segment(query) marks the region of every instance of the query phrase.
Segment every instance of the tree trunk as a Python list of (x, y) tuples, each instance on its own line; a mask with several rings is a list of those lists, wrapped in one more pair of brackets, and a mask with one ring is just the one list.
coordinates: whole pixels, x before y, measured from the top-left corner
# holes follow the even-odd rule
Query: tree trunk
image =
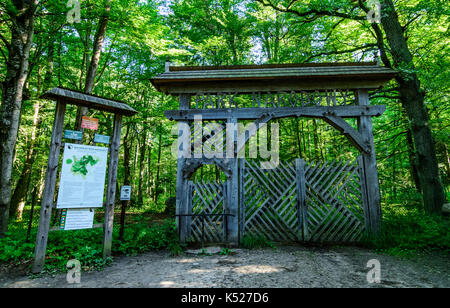
[(21, 209), (23, 209), (24, 204), (26, 195), (28, 190), (32, 166), (36, 156), (35, 145), (37, 134), (40, 124), (39, 112), (41, 106), (39, 101), (34, 104), (34, 111), (33, 124), (29, 139), (30, 141), (21, 175), (18, 181), (11, 199), (10, 210), (9, 216), (16, 215), (16, 218), (20, 220), (21, 218)]
[(147, 165), (148, 163), (147, 170), (147, 190), (146, 190), (148, 195), (151, 195), (152, 185), (153, 181), (152, 162), (152, 146), (150, 143), (148, 150), (148, 160)]
[(159, 133), (158, 152), (157, 171), (155, 183), (154, 200), (155, 203), (157, 203), (159, 192), (159, 187), (160, 167), (161, 156), (162, 140), (162, 127), (160, 123), (159, 128)]
[[(104, 42), (106, 34), (106, 31), (109, 20), (111, 5), (111, 0), (109, 0), (106, 2), (104, 14), (101, 16), (98, 29), (97, 30), (94, 41), (92, 57), (87, 71), (85, 84), (84, 88), (84, 92), (88, 94), (92, 93), (95, 83), (95, 79), (97, 72)], [(76, 123), (75, 130), (81, 130), (81, 121), (82, 117), (87, 115), (88, 111), (88, 107), (77, 107)]]
[[(10, 212), (10, 216), (16, 215), (16, 217), (19, 221), (22, 217), (22, 211), (25, 203), (25, 199), (28, 189), (31, 176), (31, 171), (33, 163), (36, 157), (35, 142), (39, 135), (41, 120), (39, 116), (41, 105), (38, 101), (34, 105), (34, 111), (33, 124), (29, 139), (30, 142), (26, 156), (25, 163), (22, 172), (11, 199)], [(54, 64), (53, 65), (54, 57), (54, 43), (51, 43), (48, 50), (48, 57), (47, 70), (41, 87), (40, 81), (37, 93), (41, 94), (46, 91), (50, 87), (53, 74)], [(39, 69), (39, 78), (41, 75)]]
[[(129, 132), (131, 123), (127, 127), (125, 136), (124, 137), (123, 145), (124, 151), (124, 158), (123, 162), (124, 170), (124, 180), (123, 185), (130, 185), (130, 167), (129, 163), (130, 155)], [(126, 206), (129, 202), (122, 202), (121, 211), (120, 222), (119, 239), (123, 242), (125, 224)]]
[(13, 164), (13, 160), (21, 112), (23, 92), (29, 68), (29, 57), (33, 39), (34, 31), (34, 17), (37, 4), (37, 0), (32, 1), (15, 1), (16, 9), (21, 13), (10, 16), (15, 25), (11, 28), (11, 39), (8, 49), (8, 61), (6, 64), (6, 77), (2, 84), (2, 103), (0, 111), (0, 219), (0, 237), (4, 237), (8, 229), (9, 214), (9, 210), (11, 198), (11, 177)]
[(138, 180), (139, 178), (138, 189), (138, 200), (139, 206), (143, 206), (143, 182), (144, 168), (144, 164), (146, 149), (146, 133), (145, 131), (141, 134), (143, 134), (143, 136), (139, 153), (139, 175)]
[(404, 111), (401, 113), (405, 113), (404, 118), (404, 123), (406, 131), (406, 139), (408, 151), (408, 156), (410, 167), (411, 180), (416, 189), (419, 193), (422, 193), (422, 188), (421, 190), (419, 175), (418, 177), (417, 164), (416, 166), (417, 161), (415, 158), (415, 150), (413, 138), (410, 125), (409, 126), (408, 118), (406, 114), (406, 110), (405, 112), (403, 107), (402, 110)]
[(434, 141), (429, 124), (428, 111), (424, 103), (424, 99), (425, 93), (420, 89), (420, 85), (415, 69), (412, 56), (408, 48), (406, 39), (392, 0), (382, 0), (382, 15), (381, 22), (384, 28), (394, 62), (394, 67), (399, 69), (400, 73), (396, 80), (400, 86), (399, 90), (402, 104), (406, 111), (410, 122), (416, 150), (416, 155), (418, 171), (418, 175), (422, 192), (425, 210), (430, 213), (441, 214), (441, 209), (444, 203), (445, 199), (443, 188), (439, 178), (439, 173)]

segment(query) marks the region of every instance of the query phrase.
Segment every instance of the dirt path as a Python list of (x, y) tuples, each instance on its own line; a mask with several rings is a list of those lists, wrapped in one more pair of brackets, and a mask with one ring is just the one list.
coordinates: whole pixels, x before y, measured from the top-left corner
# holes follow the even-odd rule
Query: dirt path
[[(406, 259), (376, 254), (368, 250), (353, 247), (329, 248), (288, 246), (280, 247), (275, 251), (271, 249), (251, 250), (237, 250), (233, 255), (222, 255), (203, 256), (188, 254), (178, 257), (170, 257), (168, 252), (152, 252), (133, 257), (124, 257), (116, 258), (112, 266), (106, 268), (101, 272), (82, 273), (80, 285), (68, 285), (65, 275), (61, 274), (54, 277), (43, 277), (31, 280), (27, 276), (9, 277), (0, 277), (0, 287), (201, 287), (238, 287), (260, 288), (265, 287), (287, 287), (291, 288), (304, 287), (450, 287), (450, 257), (441, 255), (418, 256), (411, 259)], [(367, 273), (370, 269), (365, 266), (370, 259), (379, 259), (381, 266), (381, 284), (368, 284), (366, 277)]]

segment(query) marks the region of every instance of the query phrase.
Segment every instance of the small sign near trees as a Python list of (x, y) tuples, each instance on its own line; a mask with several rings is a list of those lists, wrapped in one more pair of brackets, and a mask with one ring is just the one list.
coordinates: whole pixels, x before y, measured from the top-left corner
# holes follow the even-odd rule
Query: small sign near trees
[(122, 186), (121, 189), (120, 200), (123, 201), (130, 201), (131, 199), (131, 186)]
[(81, 141), (83, 135), (81, 131), (65, 130), (64, 138), (73, 140), (77, 140)]
[(101, 135), (99, 134), (95, 134), (94, 139), (94, 143), (110, 144), (110, 136)]

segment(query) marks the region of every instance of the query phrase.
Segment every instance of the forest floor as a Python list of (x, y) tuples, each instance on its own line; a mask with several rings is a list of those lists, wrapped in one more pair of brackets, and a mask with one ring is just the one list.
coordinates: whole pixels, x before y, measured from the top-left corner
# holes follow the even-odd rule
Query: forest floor
[[(0, 268), (0, 288), (55, 287), (69, 288), (88, 287), (189, 287), (208, 288), (212, 287), (235, 288), (244, 287), (248, 288), (281, 287), (295, 288), (300, 287), (450, 287), (450, 258), (446, 255), (436, 253), (403, 258), (375, 253), (371, 250), (355, 247), (324, 247), (280, 246), (275, 250), (270, 248), (249, 250), (237, 249), (226, 255), (213, 254), (209, 255), (187, 254), (172, 258), (167, 251), (151, 252), (135, 256), (115, 257), (113, 264), (98, 272), (82, 272), (80, 284), (67, 284), (65, 273), (54, 276), (47, 275), (32, 279), (22, 271)], [(381, 283), (367, 283), (368, 270), (367, 262), (372, 259), (379, 260), (381, 267)]]

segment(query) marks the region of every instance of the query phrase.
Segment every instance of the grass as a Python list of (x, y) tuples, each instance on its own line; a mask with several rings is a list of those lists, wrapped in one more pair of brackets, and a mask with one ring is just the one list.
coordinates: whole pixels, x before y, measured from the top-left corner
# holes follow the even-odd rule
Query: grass
[(392, 204), (383, 206), (383, 221), (381, 235), (377, 238), (367, 239), (365, 243), (376, 251), (392, 255), (407, 256), (419, 253), (425, 253), (433, 251), (440, 251), (446, 253), (450, 253), (450, 219), (446, 217), (428, 214), (414, 207), (410, 207), (398, 204)]

